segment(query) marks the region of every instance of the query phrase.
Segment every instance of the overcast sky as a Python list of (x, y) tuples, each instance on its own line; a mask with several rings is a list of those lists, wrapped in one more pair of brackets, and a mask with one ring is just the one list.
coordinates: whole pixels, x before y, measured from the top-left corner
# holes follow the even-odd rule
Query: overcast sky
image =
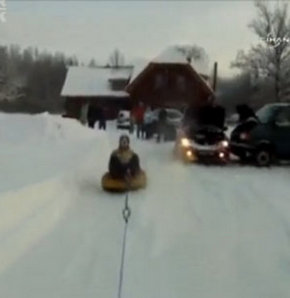
[(235, 57), (238, 49), (248, 49), (250, 45), (258, 42), (257, 38), (250, 30), (247, 25), (255, 15), (255, 9), (252, 1), (152, 1), (34, 1), (16, 1), (6, 0), (7, 8), (6, 23), (0, 23), (0, 44), (16, 43), (22, 46), (34, 46), (52, 51), (62, 51), (67, 54), (74, 54), (81, 60), (87, 60), (94, 57), (98, 63), (106, 63), (110, 52), (117, 47), (124, 53), (127, 61), (138, 58), (154, 58), (168, 46), (178, 44), (194, 44), (204, 47), (209, 56), (211, 63), (219, 61), (219, 74), (225, 76), (233, 75), (233, 71), (230, 67), (230, 63)]

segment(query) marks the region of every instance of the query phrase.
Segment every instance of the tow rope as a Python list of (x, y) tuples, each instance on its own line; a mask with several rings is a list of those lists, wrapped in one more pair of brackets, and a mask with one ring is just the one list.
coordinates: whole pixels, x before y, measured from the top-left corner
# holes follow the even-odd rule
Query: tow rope
[(123, 297), (122, 296), (122, 289), (124, 272), (125, 260), (126, 245), (127, 237), (127, 231), (128, 227), (129, 219), (131, 215), (131, 210), (129, 206), (129, 187), (128, 187), (125, 198), (125, 205), (123, 210), (122, 211), (122, 215), (125, 222), (124, 232), (123, 237), (122, 249), (121, 256), (121, 263), (119, 277), (118, 297), (119, 298)]

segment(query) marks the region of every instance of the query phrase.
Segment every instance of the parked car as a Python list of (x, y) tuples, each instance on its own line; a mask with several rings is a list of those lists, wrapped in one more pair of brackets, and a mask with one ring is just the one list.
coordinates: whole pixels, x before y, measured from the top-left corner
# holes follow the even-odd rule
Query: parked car
[[(167, 114), (165, 132), (165, 140), (169, 140), (174, 141), (176, 138), (176, 129), (181, 125), (183, 117), (183, 113), (180, 111), (176, 109), (170, 108), (165, 108)], [(159, 114), (161, 110), (161, 108), (159, 108), (152, 111), (151, 119), (152, 121), (150, 125), (151, 136), (157, 133), (158, 128)]]
[(129, 110), (120, 110), (117, 117), (117, 128), (120, 129), (131, 129), (132, 124), (131, 119), (131, 114)]
[(179, 131), (175, 146), (175, 154), (183, 160), (191, 162), (198, 161), (204, 163), (220, 163), (224, 164), (228, 162), (230, 154), (229, 149), (229, 141), (224, 131), (218, 127), (212, 126), (204, 126), (199, 128), (195, 127), (190, 127), (185, 130)]
[[(183, 117), (183, 113), (180, 111), (176, 109), (170, 108), (165, 108), (165, 109), (167, 113), (167, 123), (172, 126), (177, 127), (181, 124)], [(158, 121), (159, 114), (161, 109), (159, 108), (157, 109), (155, 109), (152, 113), (154, 121)]]
[[(179, 128), (174, 150), (176, 155), (185, 161), (197, 161), (205, 163), (220, 163), (224, 164), (228, 162), (230, 156), (229, 145), (229, 141), (225, 133), (226, 128), (224, 126), (225, 116), (224, 109), (220, 107), (207, 107), (200, 110), (199, 113), (200, 117), (194, 121), (186, 121), (184, 127)], [(214, 114), (217, 117), (209, 117)]]
[(239, 115), (237, 113), (233, 113), (235, 114), (230, 115), (226, 120), (227, 125), (229, 125), (233, 126), (237, 124), (239, 119)]
[(251, 118), (239, 124), (232, 132), (230, 140), (230, 146), (232, 153), (238, 156), (242, 160), (253, 161), (260, 166), (268, 166), (276, 159), (290, 159), (290, 104), (267, 104), (256, 113), (257, 118), (255, 119)]

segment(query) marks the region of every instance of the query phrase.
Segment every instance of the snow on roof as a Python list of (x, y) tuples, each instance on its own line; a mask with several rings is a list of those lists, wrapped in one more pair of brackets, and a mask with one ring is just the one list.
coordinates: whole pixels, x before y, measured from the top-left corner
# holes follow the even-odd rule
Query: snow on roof
[(125, 97), (129, 96), (127, 92), (122, 90), (116, 91), (111, 89), (110, 80), (115, 79), (120, 79), (129, 80), (132, 71), (132, 67), (124, 67), (116, 69), (108, 68), (95, 68), (72, 66), (74, 67), (69, 67), (61, 94), (61, 96), (93, 96), (108, 97)]
[[(154, 63), (177, 64), (189, 64), (188, 60), (187, 59), (187, 55), (181, 51), (180, 50), (178, 46), (171, 46), (166, 49), (162, 52), (156, 57), (151, 61)], [(209, 69), (208, 60), (206, 56), (201, 56), (201, 58), (192, 58), (190, 64), (198, 74), (207, 75), (209, 74)]]
[(151, 61), (145, 60), (141, 59), (143, 60), (139, 60), (134, 62), (134, 66), (132, 74), (130, 79), (130, 83), (135, 80), (136, 77), (147, 67), (150, 62)]
[(185, 56), (179, 51), (178, 52), (177, 47), (169, 47), (162, 52), (156, 57), (151, 61), (154, 63), (163, 63), (182, 64), (186, 64), (188, 63)]
[(112, 80), (123, 80), (128, 80), (132, 74), (133, 66), (127, 66), (129, 67), (115, 68), (111, 68), (110, 71), (109, 76), (108, 78)]
[[(134, 81), (137, 76), (147, 67), (150, 62), (152, 63), (169, 64), (189, 64), (189, 63), (186, 58), (186, 55), (179, 50), (177, 46), (173, 46), (167, 48), (151, 61), (145, 60), (141, 60), (137, 62), (134, 63), (134, 67), (130, 81), (130, 83)], [(195, 59), (193, 58), (190, 64), (198, 74), (208, 76), (209, 74), (209, 68), (208, 61), (206, 57), (199, 59)]]

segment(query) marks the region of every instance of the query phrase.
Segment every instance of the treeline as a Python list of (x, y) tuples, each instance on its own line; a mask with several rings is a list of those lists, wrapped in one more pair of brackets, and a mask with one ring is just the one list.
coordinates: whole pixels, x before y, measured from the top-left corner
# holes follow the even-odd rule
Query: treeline
[(45, 51), (40, 52), (37, 48), (30, 47), (22, 49), (17, 45), (0, 46), (0, 110), (8, 112), (17, 112), (36, 113), (46, 111), (54, 113), (61, 112), (63, 105), (60, 94), (65, 78), (67, 66), (79, 65), (79, 60), (75, 57), (67, 57), (62, 53), (57, 52), (53, 54)]
[(276, 99), (273, 79), (269, 78), (262, 78), (258, 79), (254, 77), (252, 73), (248, 72), (243, 72), (239, 75), (234, 76), (231, 78), (221, 78), (218, 80), (217, 91), (217, 101), (224, 106), (227, 110), (227, 114), (235, 113), (236, 106), (242, 104), (246, 104), (255, 110), (259, 109), (259, 108), (268, 103), (276, 102)]

